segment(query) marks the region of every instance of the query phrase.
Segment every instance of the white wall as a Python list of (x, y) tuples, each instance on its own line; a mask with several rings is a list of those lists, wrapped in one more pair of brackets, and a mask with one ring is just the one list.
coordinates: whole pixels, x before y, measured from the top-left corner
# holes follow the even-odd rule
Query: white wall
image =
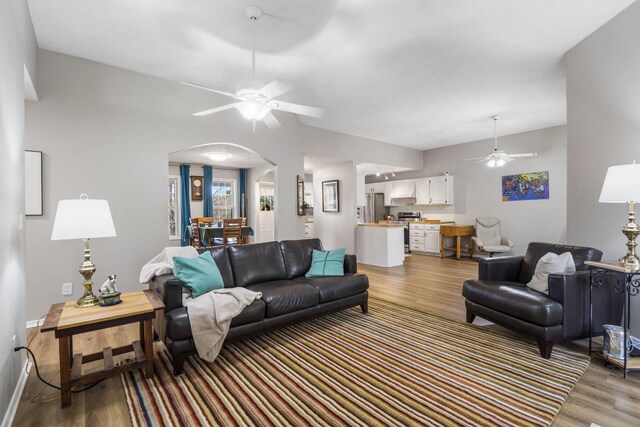
[(17, 345), (26, 345), (25, 334), (25, 304), (26, 286), (24, 256), (24, 232), (21, 226), (24, 207), (24, 76), (25, 64), (33, 54), (31, 49), (38, 49), (31, 37), (33, 30), (30, 23), (26, 1), (22, 0), (0, 1), (0, 194), (2, 198), (0, 205), (0, 389), (0, 422), (9, 424), (15, 407), (10, 407), (25, 361), (25, 352), (13, 353), (12, 338), (15, 334)]
[[(203, 118), (191, 116), (194, 112), (227, 102), (227, 98), (176, 83), (105, 65), (48, 51), (41, 51), (39, 59), (39, 102), (27, 102), (25, 144), (30, 149), (43, 151), (47, 160), (44, 173), (44, 217), (28, 219), (27, 242), (30, 248), (26, 255), (27, 271), (28, 319), (37, 319), (47, 310), (52, 301), (75, 300), (81, 295), (80, 276), (77, 270), (82, 254), (82, 241), (49, 241), (57, 200), (77, 197), (82, 193), (109, 200), (118, 237), (92, 240), (92, 257), (98, 268), (93, 280), (100, 284), (109, 273), (118, 273), (120, 289), (127, 291), (143, 288), (138, 282), (140, 268), (167, 244), (166, 186), (168, 153), (198, 145), (222, 141), (240, 145), (256, 152), (275, 165), (277, 211), (275, 221), (277, 239), (295, 239), (304, 237), (304, 218), (296, 215), (296, 175), (303, 175), (305, 149), (326, 150), (357, 158), (360, 153), (368, 157), (367, 147), (371, 145), (376, 158), (385, 158), (400, 166), (421, 165), (422, 159), (416, 160), (417, 151), (322, 130), (301, 126), (295, 115), (283, 113), (277, 116), (284, 125), (279, 130), (269, 130), (260, 124), (253, 134), (251, 125), (233, 110)], [(62, 282), (74, 282), (74, 296), (61, 297)]]
[[(423, 170), (396, 173), (395, 180), (440, 175), (447, 171), (454, 176), (454, 205), (445, 207), (403, 206), (391, 208), (392, 213), (405, 210), (419, 210), (425, 216), (435, 219), (453, 219), (459, 224), (474, 224), (476, 217), (493, 216), (500, 218), (503, 235), (515, 240), (514, 254), (523, 254), (530, 241), (566, 242), (566, 197), (567, 193), (566, 172), (567, 153), (565, 127), (561, 126), (518, 134), (499, 137), (499, 147), (510, 153), (537, 152), (539, 157), (517, 159), (500, 168), (494, 169), (487, 167), (484, 162), (476, 163), (464, 159), (484, 156), (493, 149), (493, 140), (484, 140), (424, 151), (424, 166)], [(549, 171), (550, 189), (550, 198), (546, 200), (518, 201), (503, 202), (501, 196), (501, 176), (536, 171)], [(367, 182), (382, 181), (383, 177), (368, 176)]]
[[(314, 235), (322, 241), (323, 247), (327, 250), (345, 247), (348, 254), (355, 254), (356, 210), (356, 164), (350, 161), (320, 168), (314, 170), (313, 177), (314, 205)], [(322, 207), (322, 181), (339, 180), (339, 213), (323, 212)]]
[[(567, 69), (568, 143), (568, 186), (570, 190), (567, 202), (568, 210), (568, 238), (574, 243), (596, 247), (604, 251), (604, 260), (615, 260), (626, 253), (626, 239), (620, 230), (627, 221), (627, 206), (623, 204), (599, 204), (598, 199), (608, 166), (630, 163), (635, 159), (640, 160), (640, 5), (637, 1), (571, 50), (566, 56)], [(640, 337), (640, 297), (631, 297), (633, 309), (631, 313), (632, 329)]]

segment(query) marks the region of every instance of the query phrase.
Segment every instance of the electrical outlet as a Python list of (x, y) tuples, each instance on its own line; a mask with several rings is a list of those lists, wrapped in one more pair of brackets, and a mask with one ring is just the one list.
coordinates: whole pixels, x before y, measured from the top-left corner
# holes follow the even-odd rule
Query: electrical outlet
[(68, 296), (73, 294), (72, 287), (72, 283), (63, 283), (62, 286), (62, 295), (64, 296)]
[(13, 358), (15, 358), (15, 353), (16, 353), (14, 349), (15, 349), (16, 345), (16, 335), (13, 335), (12, 339), (12, 343), (11, 347), (13, 354)]

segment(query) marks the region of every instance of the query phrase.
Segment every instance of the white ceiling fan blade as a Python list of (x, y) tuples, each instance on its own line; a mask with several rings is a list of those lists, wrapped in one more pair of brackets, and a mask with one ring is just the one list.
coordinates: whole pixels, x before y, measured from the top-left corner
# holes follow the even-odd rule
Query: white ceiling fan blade
[(192, 114), (195, 116), (203, 116), (215, 113), (229, 109), (234, 108), (235, 106), (239, 104), (240, 103), (232, 103), (234, 104), (229, 104), (211, 109), (206, 110)]
[(469, 158), (463, 159), (466, 161), (472, 161), (477, 160), (481, 161), (485, 160), (489, 160), (489, 157), (484, 156), (486, 157)]
[(238, 99), (236, 94), (234, 94), (227, 92), (214, 89), (204, 86), (189, 82), (183, 82), (183, 84), (189, 86), (208, 91), (220, 94), (231, 97), (237, 99)]
[(537, 157), (537, 153), (522, 153), (518, 154), (509, 154), (508, 156), (512, 158), (518, 158), (533, 157)]
[(281, 123), (277, 119), (271, 112), (270, 112), (265, 115), (263, 119), (262, 119), (266, 126), (271, 129), (276, 129), (282, 127)]
[(264, 93), (267, 99), (268, 100), (272, 99), (281, 95), (288, 92), (293, 89), (293, 85), (284, 82), (280, 80), (275, 80), (270, 83), (258, 91)]
[(303, 115), (319, 118), (324, 114), (324, 109), (316, 107), (306, 106), (298, 104), (289, 103), (285, 102), (276, 101), (268, 104), (274, 109), (293, 113)]

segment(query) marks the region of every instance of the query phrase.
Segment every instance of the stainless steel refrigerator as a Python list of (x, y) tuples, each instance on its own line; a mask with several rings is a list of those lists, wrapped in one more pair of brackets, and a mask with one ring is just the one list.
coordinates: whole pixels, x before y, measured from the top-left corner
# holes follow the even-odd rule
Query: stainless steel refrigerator
[(384, 193), (366, 193), (365, 219), (364, 223), (375, 223), (379, 220), (383, 220), (385, 216), (389, 214), (389, 208), (384, 206)]

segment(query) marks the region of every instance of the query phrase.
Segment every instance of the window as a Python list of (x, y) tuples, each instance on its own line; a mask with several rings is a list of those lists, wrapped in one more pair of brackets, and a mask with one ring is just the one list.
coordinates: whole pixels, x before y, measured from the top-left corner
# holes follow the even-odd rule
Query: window
[(215, 180), (212, 185), (213, 209), (213, 217), (217, 220), (225, 218), (234, 218), (235, 195), (236, 191), (235, 192), (236, 180)]
[(275, 209), (274, 188), (272, 185), (260, 184), (259, 188), (260, 196), (260, 211), (271, 211)]
[(177, 240), (181, 238), (180, 225), (180, 178), (177, 176), (169, 176), (168, 183), (168, 224), (169, 240)]

